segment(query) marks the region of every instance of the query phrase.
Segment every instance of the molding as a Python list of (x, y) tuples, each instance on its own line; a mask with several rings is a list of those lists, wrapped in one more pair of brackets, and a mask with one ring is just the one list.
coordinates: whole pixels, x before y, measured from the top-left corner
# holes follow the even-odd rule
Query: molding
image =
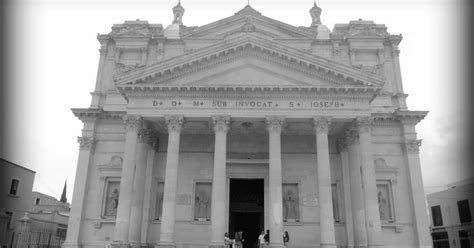
[(96, 120), (101, 119), (122, 120), (123, 116), (127, 113), (126, 112), (122, 111), (104, 111), (103, 109), (99, 108), (72, 108), (71, 110), (75, 116), (83, 122)]
[(343, 84), (343, 81), (352, 81), (353, 83), (371, 86), (382, 86), (386, 83), (382, 77), (341, 63), (314, 55), (307, 54), (302, 51), (272, 41), (255, 35), (250, 32), (207, 48), (199, 49), (198, 51), (173, 58), (164, 62), (151, 65), (144, 68), (133, 70), (127, 73), (116, 81), (118, 85), (129, 84), (135, 84), (146, 81), (153, 78), (164, 78), (156, 82), (168, 81), (171, 79), (189, 73), (208, 68), (214, 68), (216, 64), (228, 61), (246, 55), (250, 55), (270, 61), (284, 66), (290, 68), (299, 70), (321, 78), (336, 84)]

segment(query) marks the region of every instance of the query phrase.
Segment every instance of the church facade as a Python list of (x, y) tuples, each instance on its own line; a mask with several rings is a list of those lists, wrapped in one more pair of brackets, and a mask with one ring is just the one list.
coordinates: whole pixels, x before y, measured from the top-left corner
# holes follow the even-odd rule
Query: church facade
[(431, 247), (431, 241), (419, 157), (420, 141), (414, 127), (428, 112), (408, 110), (402, 86), (398, 46), (403, 36), (389, 34), (385, 25), (359, 19), (345, 24), (336, 24), (332, 31), (320, 22), (321, 9), (316, 4), (310, 9), (311, 25), (304, 27), (296, 27), (265, 16), (248, 5), (230, 17), (202, 26), (187, 26), (183, 24), (184, 7), (179, 3), (173, 8), (174, 22), (167, 27), (138, 20), (113, 25), (111, 33), (97, 35), (101, 46), (97, 80), (90, 107), (72, 109), (73, 113), (85, 124), (78, 141), (80, 146), (68, 231), (64, 247), (152, 247), (224, 247), (224, 236), (227, 232), (232, 240), (236, 231), (243, 231), (244, 247), (253, 248), (261, 231), (270, 230), (270, 247), (284, 247), (283, 234), (289, 232), (290, 247)]

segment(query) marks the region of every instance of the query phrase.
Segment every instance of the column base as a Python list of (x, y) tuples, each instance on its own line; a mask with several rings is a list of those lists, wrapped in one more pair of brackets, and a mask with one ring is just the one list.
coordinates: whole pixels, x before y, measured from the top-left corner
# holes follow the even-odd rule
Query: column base
[(371, 248), (377, 248), (384, 247), (384, 245), (382, 244), (368, 244), (368, 246), (366, 247)]
[(211, 244), (210, 243), (209, 248), (224, 248), (225, 247), (224, 244)]
[(109, 247), (110, 248), (130, 248), (130, 244), (127, 242), (121, 241), (115, 242), (115, 241), (111, 243)]
[(157, 243), (159, 244), (155, 245), (155, 248), (174, 248), (176, 247), (174, 243)]
[(272, 243), (274, 244), (270, 243), (269, 246), (271, 248), (284, 248), (285, 247), (284, 244), (278, 244)]
[(74, 242), (66, 241), (60, 246), (63, 248), (79, 248), (83, 246), (78, 242)]
[(323, 248), (337, 248), (337, 245), (335, 244), (320, 244), (320, 247)]
[(129, 247), (134, 248), (142, 248), (151, 247), (147, 244), (138, 242), (130, 242), (130, 243)]

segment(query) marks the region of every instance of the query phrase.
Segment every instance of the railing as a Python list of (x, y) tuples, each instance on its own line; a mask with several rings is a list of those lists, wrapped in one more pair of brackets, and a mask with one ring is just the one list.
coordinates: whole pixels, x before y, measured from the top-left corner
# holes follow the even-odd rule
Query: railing
[(66, 238), (62, 236), (58, 236), (54, 233), (50, 231), (37, 231), (21, 232), (15, 231), (17, 232), (11, 232), (8, 236), (8, 243), (7, 247), (16, 248), (60, 248), (65, 239)]

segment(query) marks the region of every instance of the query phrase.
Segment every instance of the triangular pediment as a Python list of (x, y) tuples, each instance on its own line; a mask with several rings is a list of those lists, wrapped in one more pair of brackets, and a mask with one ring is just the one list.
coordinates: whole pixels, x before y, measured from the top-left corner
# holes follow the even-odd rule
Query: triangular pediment
[[(157, 84), (162, 87), (166, 86), (187, 87), (257, 87), (261, 88), (270, 87), (293, 88), (300, 88), (304, 87), (315, 88), (321, 87), (325, 88), (334, 86), (334, 85), (322, 79), (312, 77), (282, 66), (274, 64), (257, 57), (245, 56), (231, 62), (219, 64), (210, 70), (204, 70), (180, 77), (173, 80), (169, 80), (159, 84)], [(150, 83), (142, 85), (158, 85), (151, 81)]]
[(224, 38), (227, 36), (240, 32), (248, 26), (252, 26), (256, 29), (254, 31), (272, 38), (307, 38), (309, 39), (314, 38), (315, 33), (309, 32), (288, 24), (279, 21), (265, 16), (248, 5), (234, 15), (203, 26), (199, 27), (183, 37), (184, 38), (210, 38), (215, 39)]
[(385, 81), (377, 75), (331, 60), (303, 52), (273, 41), (257, 33), (242, 33), (215, 45), (144, 67), (135, 69), (116, 79), (116, 83), (118, 87), (122, 85), (163, 86), (183, 85), (194, 86), (207, 86), (214, 85), (230, 87), (241, 85), (286, 87), (306, 87), (310, 88), (325, 87), (382, 87)]

